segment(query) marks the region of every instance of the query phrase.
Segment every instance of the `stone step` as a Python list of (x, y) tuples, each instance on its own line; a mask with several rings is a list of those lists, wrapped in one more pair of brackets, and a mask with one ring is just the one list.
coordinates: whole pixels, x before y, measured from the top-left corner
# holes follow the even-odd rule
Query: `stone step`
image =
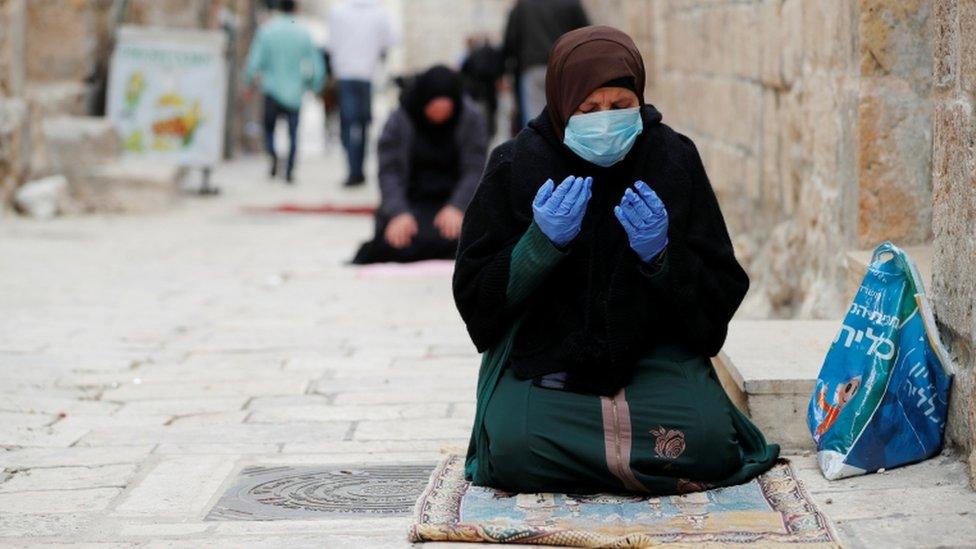
[(32, 83), (27, 86), (27, 94), (31, 99), (32, 106), (38, 109), (40, 114), (45, 117), (62, 116), (84, 116), (89, 112), (89, 108), (94, 92), (94, 86), (85, 82), (67, 81), (62, 82)]
[(723, 386), (735, 404), (759, 426), (769, 440), (793, 451), (813, 449), (814, 445), (806, 425), (806, 409), (824, 358), (839, 327), (839, 320), (736, 320), (730, 324), (728, 337), (722, 350), (713, 362)]
[(75, 194), (87, 210), (130, 213), (160, 211), (175, 204), (179, 196), (181, 173), (180, 167), (170, 163), (131, 158), (122, 158), (104, 162), (92, 168), (89, 173), (80, 179), (75, 186)]
[[(94, 87), (88, 83), (71, 81), (32, 83), (27, 85), (27, 94), (29, 98), (31, 127), (39, 129), (31, 133), (30, 152), (29, 156), (30, 172), (33, 176), (45, 176), (64, 175), (63, 166), (76, 166), (68, 146), (67, 154), (65, 148), (66, 136), (61, 130), (70, 129), (71, 123), (53, 123), (48, 131), (44, 130), (45, 119), (68, 117), (69, 121), (78, 118), (85, 120), (93, 99)], [(56, 134), (52, 149), (48, 142), (48, 136)], [(72, 158), (63, 159), (66, 155)]]
[(72, 186), (89, 173), (93, 167), (107, 160), (118, 158), (121, 150), (120, 141), (113, 123), (107, 119), (99, 117), (63, 115), (44, 118), (41, 126), (47, 151), (46, 171), (51, 174), (64, 174)]

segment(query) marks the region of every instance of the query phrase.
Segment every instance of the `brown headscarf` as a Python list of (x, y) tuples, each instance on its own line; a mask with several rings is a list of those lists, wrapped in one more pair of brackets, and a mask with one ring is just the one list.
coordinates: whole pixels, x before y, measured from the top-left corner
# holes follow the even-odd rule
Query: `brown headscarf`
[(644, 105), (645, 70), (643, 60), (634, 42), (626, 33), (608, 26), (588, 26), (565, 33), (554, 44), (549, 57), (546, 78), (546, 97), (549, 116), (560, 139), (562, 139), (566, 123), (572, 114), (589, 94), (611, 80), (622, 78), (632, 78), (641, 105)]

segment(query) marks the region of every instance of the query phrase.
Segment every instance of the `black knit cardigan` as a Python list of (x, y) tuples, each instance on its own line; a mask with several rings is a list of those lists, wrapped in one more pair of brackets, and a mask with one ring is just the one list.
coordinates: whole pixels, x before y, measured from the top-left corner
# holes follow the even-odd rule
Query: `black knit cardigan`
[[(567, 390), (611, 396), (630, 381), (637, 360), (656, 345), (676, 345), (701, 356), (716, 356), (725, 341), (729, 321), (745, 296), (750, 281), (735, 258), (725, 222), (693, 142), (661, 122), (661, 114), (651, 105), (641, 108), (644, 130), (626, 159), (607, 170), (581, 160), (567, 149), (556, 136), (545, 111), (513, 139), (495, 148), (464, 219), (453, 283), (456, 304), (476, 347), (482, 352), (496, 344), (519, 317), (523, 319), (510, 356), (510, 364), (518, 378), (527, 379), (553, 372), (567, 372)], [(505, 305), (511, 252), (532, 221), (531, 202), (538, 189), (549, 177), (558, 183), (568, 175), (594, 176), (593, 192), (579, 236), (565, 250), (567, 254), (530, 298), (514, 309)], [(660, 260), (648, 266), (630, 249), (626, 234), (612, 213), (626, 187), (642, 179), (658, 194), (669, 212), (669, 245)]]

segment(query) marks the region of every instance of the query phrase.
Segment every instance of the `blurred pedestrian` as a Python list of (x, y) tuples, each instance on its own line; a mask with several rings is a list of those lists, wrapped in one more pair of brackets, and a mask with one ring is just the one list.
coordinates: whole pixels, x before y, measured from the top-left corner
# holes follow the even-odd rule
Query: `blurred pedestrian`
[(481, 107), (488, 124), (489, 137), (493, 137), (497, 131), (496, 116), (498, 105), (498, 84), (504, 73), (504, 61), (500, 50), (491, 44), (486, 37), (469, 37), (467, 41), (468, 52), (461, 65), (461, 69), (467, 94)]
[(323, 86), (325, 71), (321, 55), (314, 46), (307, 30), (295, 20), (296, 0), (277, 0), (277, 13), (259, 28), (249, 51), (245, 76), (245, 82), (249, 87), (245, 98), (251, 97), (254, 78), (259, 77), (264, 98), (263, 125), (266, 149), (271, 159), (270, 175), (273, 179), (278, 173), (278, 159), (275, 147), (275, 127), (279, 118), (285, 118), (288, 126), (289, 148), (287, 163), (284, 174), (287, 182), (292, 184), (297, 146), (297, 130), (302, 97), (306, 90), (319, 91)]
[(546, 104), (545, 89), (545, 75), (549, 52), (556, 40), (564, 33), (590, 24), (586, 13), (579, 0), (519, 0), (510, 12), (504, 36), (503, 53), (514, 75), (515, 83), (515, 95), (519, 128), (523, 127), (540, 113)]
[(393, 112), (385, 125), (379, 141), (379, 178), (382, 200), (376, 219), (374, 240), (363, 244), (352, 263), (409, 262), (430, 259), (450, 259), (454, 257), (465, 209), (477, 186), (485, 163), (488, 137), (484, 117), (470, 99), (464, 98), (460, 74), (444, 66), (436, 66), (419, 75), (401, 96), (401, 106)]
[(398, 39), (388, 15), (376, 0), (342, 0), (331, 9), (328, 19), (329, 35), (327, 46), (336, 76), (340, 115), (341, 139), (347, 155), (349, 171), (345, 186), (355, 186), (366, 182), (363, 169), (369, 125), (371, 121), (371, 84), (377, 65)]
[(327, 78), (320, 94), (323, 106), (324, 116), (324, 127), (325, 143), (326, 147), (330, 148), (337, 142), (341, 143), (339, 119), (339, 106), (337, 86), (331, 61), (331, 56), (325, 48), (321, 50), (326, 70)]

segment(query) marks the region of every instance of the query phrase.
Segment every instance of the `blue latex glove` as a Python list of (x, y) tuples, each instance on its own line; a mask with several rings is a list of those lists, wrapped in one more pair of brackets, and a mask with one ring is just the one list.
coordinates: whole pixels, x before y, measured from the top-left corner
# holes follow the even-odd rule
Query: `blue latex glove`
[(534, 221), (551, 242), (558, 247), (563, 247), (567, 245), (579, 234), (586, 207), (591, 196), (592, 177), (580, 178), (569, 175), (557, 188), (552, 179), (547, 180), (539, 190), (533, 202)]
[(665, 206), (656, 193), (642, 181), (637, 181), (635, 185), (636, 192), (630, 188), (626, 190), (619, 205), (614, 210), (616, 216), (628, 235), (630, 246), (644, 262), (651, 262), (668, 245), (668, 215)]

